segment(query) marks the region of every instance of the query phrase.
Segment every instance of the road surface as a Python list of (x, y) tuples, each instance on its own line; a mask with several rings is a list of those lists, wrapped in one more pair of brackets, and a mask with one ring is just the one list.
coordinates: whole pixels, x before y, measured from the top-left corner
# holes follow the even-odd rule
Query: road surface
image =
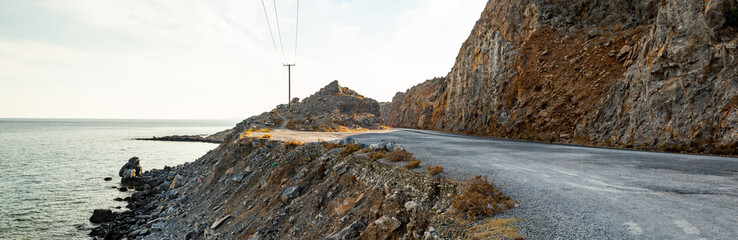
[(360, 134), (353, 137), (361, 142), (372, 143), (383, 139), (392, 140), (404, 146), (426, 165), (439, 165), (444, 167), (444, 176), (456, 179), (476, 175), (488, 175), (501, 190), (521, 203), (519, 207), (505, 212), (498, 216), (525, 219), (517, 225), (521, 228), (521, 233), (529, 239), (738, 239), (738, 159), (734, 158), (609, 149), (505, 140), (420, 130), (400, 129), (396, 131)]

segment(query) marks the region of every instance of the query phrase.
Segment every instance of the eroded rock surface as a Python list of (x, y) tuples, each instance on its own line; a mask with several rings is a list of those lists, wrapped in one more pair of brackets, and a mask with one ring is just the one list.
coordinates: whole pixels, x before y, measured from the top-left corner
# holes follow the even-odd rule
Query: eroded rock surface
[(454, 66), (446, 77), (427, 81), (395, 96), (391, 104), (383, 107), (385, 120), (390, 126), (435, 129), (519, 139), (637, 148), (641, 149), (726, 154), (738, 154), (738, 49), (737, 29), (735, 25), (726, 24), (726, 14), (737, 11), (738, 2), (734, 0), (668, 0), (664, 1), (586, 0), (564, 1), (529, 0), (491, 0), (487, 5), (469, 37), (462, 46)]

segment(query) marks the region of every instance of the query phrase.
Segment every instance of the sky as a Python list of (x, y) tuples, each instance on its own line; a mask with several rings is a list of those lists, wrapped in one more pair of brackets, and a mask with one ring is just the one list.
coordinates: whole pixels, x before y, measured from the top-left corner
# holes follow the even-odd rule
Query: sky
[[(430, 78), (445, 76), (453, 65), (462, 43), (466, 39), (486, 4), (485, 0), (305, 0), (299, 2), (299, 18), (295, 0), (246, 0), (205, 1), (201, 0), (0, 0), (0, 118), (105, 118), (128, 119), (241, 119), (267, 111), (287, 101), (287, 70), (283, 63), (292, 63), (292, 97), (305, 98), (334, 80), (365, 96), (381, 101), (390, 101), (394, 95)], [(273, 33), (274, 41), (270, 35), (269, 25)]]

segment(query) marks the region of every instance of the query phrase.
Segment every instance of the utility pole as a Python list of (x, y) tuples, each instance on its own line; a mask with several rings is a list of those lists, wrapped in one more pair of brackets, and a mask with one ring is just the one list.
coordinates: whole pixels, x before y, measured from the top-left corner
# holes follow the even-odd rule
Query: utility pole
[(291, 66), (295, 66), (294, 62), (293, 64), (285, 64), (282, 66), (287, 66), (288, 68), (288, 108), (291, 109)]

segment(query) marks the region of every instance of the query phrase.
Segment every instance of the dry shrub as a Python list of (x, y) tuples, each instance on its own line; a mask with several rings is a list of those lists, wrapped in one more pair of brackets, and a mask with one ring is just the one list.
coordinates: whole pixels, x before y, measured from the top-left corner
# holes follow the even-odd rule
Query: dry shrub
[(519, 228), (512, 224), (518, 222), (521, 220), (512, 218), (514, 219), (493, 219), (485, 220), (482, 224), (470, 227), (467, 231), (468, 240), (469, 239), (526, 239), (519, 232)]
[(342, 147), (344, 146), (336, 143), (331, 142), (319, 141), (322, 145), (325, 148), (329, 150), (336, 148)]
[(443, 172), (443, 167), (439, 166), (433, 166), (431, 167), (427, 167), (428, 174), (432, 176), (434, 176), (442, 172)]
[(503, 194), (500, 190), (495, 188), (492, 184), (487, 181), (487, 177), (478, 176), (464, 180), (461, 185), (462, 190), (460, 195), (456, 195), (452, 200), (452, 206), (456, 209), (472, 217), (478, 217), (491, 215), (500, 211), (514, 207), (518, 202)]
[(382, 158), (386, 157), (386, 153), (382, 151), (372, 151), (368, 153), (369, 158), (373, 161), (375, 161), (381, 158)]
[(410, 153), (404, 150), (399, 150), (389, 153), (388, 158), (389, 161), (393, 162), (410, 161), (415, 160), (412, 153)]
[(299, 141), (295, 140), (291, 140), (286, 142), (285, 141), (285, 146), (292, 147), (294, 147), (302, 145), (303, 143)]
[(271, 132), (272, 130), (271, 128), (265, 127), (267, 128), (262, 128), (254, 130), (252, 131), (255, 132)]
[(421, 161), (419, 160), (413, 160), (411, 161), (404, 166), (409, 169), (420, 167), (419, 166)]
[(271, 138), (273, 136), (269, 134), (265, 134), (261, 136), (260, 137), (260, 138), (267, 139)]
[(340, 155), (343, 156), (347, 156), (363, 148), (360, 145), (356, 144), (348, 144), (350, 145), (346, 145), (344, 150), (340, 152)]

